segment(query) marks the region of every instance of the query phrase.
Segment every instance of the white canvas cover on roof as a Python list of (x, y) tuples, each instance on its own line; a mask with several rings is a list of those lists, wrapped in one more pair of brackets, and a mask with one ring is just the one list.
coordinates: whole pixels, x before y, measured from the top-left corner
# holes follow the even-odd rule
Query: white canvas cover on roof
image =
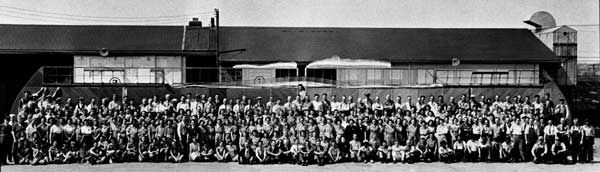
[(295, 69), (297, 68), (297, 64), (294, 62), (275, 62), (277, 63), (273, 63), (262, 65), (243, 64), (233, 66), (233, 68), (242, 69)]
[(359, 59), (343, 59), (338, 56), (332, 56), (331, 58), (315, 61), (307, 65), (306, 68), (310, 68), (314, 69), (321, 68), (391, 68), (391, 63), (389, 62), (379, 61), (375, 60)]

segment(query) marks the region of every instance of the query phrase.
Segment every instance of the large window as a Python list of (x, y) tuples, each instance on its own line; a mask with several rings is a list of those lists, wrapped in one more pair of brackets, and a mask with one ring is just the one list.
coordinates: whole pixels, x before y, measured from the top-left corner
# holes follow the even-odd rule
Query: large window
[(307, 69), (307, 77), (318, 78), (332, 80), (336, 80), (337, 76), (336, 75), (336, 69)]
[(507, 84), (508, 84), (508, 78), (509, 72), (473, 72), (472, 75), (471, 79), (473, 84), (488, 85)]
[(295, 77), (297, 76), (296, 69), (275, 69), (275, 72), (276, 78), (280, 78)]
[(84, 83), (123, 83), (124, 79), (124, 70), (84, 70), (84, 71), (83, 75)]

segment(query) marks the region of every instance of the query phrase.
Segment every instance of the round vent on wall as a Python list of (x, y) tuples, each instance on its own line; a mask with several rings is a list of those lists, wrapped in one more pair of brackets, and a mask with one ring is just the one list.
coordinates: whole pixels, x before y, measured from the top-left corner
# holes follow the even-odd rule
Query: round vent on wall
[(120, 79), (118, 77), (114, 77), (110, 79), (109, 82), (109, 83), (113, 84), (117, 84), (121, 83)]
[(451, 61), (452, 65), (452, 66), (456, 66), (460, 65), (460, 60), (457, 58), (452, 58), (452, 63)]
[(105, 57), (109, 55), (109, 51), (105, 48), (103, 48), (99, 50), (99, 55)]

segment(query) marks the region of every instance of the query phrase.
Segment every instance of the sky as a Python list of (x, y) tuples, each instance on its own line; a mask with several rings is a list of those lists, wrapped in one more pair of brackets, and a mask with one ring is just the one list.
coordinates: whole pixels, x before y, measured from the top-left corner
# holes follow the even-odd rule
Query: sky
[(600, 57), (598, 49), (599, 45), (598, 25), (600, 21), (599, 0), (183, 0), (0, 0), (0, 23), (7, 24), (62, 24), (85, 25), (93, 24), (98, 25), (110, 24), (127, 25), (184, 25), (194, 16), (207, 23), (214, 14), (214, 9), (218, 8), (220, 12), (220, 25), (225, 26), (270, 26), (311, 27), (401, 27), (424, 28), (531, 28), (522, 22), (528, 19), (535, 11), (546, 11), (552, 14), (559, 25), (593, 25), (591, 26), (577, 26), (583, 28), (579, 38), (583, 38), (583, 42), (591, 43), (592, 50), (588, 50), (582, 55)]

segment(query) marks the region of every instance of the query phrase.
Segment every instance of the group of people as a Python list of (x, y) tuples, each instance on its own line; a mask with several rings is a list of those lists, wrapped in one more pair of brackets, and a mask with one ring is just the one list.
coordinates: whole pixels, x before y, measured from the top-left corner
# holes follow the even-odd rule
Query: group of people
[(464, 94), (458, 97), (430, 96), (417, 97), (384, 95), (378, 96), (367, 94), (356, 96), (317, 94), (309, 95), (303, 90), (282, 100), (269, 97), (265, 100), (261, 97), (222, 97), (218, 95), (194, 95), (190, 93), (181, 96), (165, 95), (134, 100), (124, 96), (114, 95), (110, 98), (92, 98), (64, 99), (58, 94), (50, 94), (46, 87), (35, 93), (26, 92), (21, 99), (17, 114), (9, 114), (0, 125), (1, 164), (54, 164), (81, 163), (100, 164), (126, 162), (236, 162), (243, 164), (289, 163), (302, 165), (350, 162), (410, 163), (439, 161), (447, 163), (460, 162), (520, 162), (531, 161), (537, 163), (583, 163), (593, 161), (594, 129), (587, 120), (579, 120), (571, 115), (563, 99), (556, 106), (548, 95), (489, 97)]

